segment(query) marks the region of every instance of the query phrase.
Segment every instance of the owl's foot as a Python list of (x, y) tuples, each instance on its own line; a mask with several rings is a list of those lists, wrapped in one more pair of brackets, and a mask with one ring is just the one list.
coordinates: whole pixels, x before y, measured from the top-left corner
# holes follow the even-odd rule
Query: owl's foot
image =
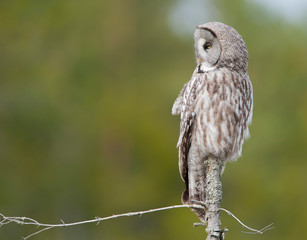
[(204, 202), (203, 201), (191, 200), (191, 203), (194, 204), (194, 203), (199, 205), (203, 207), (207, 210), (208, 208), (207, 204)]

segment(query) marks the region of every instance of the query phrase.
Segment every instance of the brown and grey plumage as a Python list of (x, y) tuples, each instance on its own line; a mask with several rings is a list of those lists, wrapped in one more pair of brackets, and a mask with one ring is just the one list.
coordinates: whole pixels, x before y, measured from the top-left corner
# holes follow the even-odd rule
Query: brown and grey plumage
[[(213, 159), (222, 159), (224, 166), (227, 161), (234, 161), (241, 155), (243, 142), (249, 135), (248, 125), (251, 123), (253, 106), (252, 87), (248, 74), (248, 53), (245, 43), (242, 38), (235, 29), (222, 23), (215, 22), (212, 22), (197, 26), (194, 36), (197, 65), (190, 81), (185, 84), (174, 104), (172, 110), (173, 115), (181, 114), (180, 130), (180, 134), (177, 146), (179, 149), (179, 163), (180, 175), (186, 185), (186, 189), (182, 196), (182, 202), (185, 204), (197, 201), (206, 202), (205, 192), (206, 184), (206, 166), (205, 162), (208, 158)], [(201, 220), (205, 220), (205, 211), (193, 209)]]

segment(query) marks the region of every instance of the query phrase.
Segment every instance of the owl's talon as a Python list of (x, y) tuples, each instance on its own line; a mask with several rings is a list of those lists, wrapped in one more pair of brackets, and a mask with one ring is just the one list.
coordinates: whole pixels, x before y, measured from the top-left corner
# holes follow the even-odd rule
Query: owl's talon
[(206, 209), (208, 209), (208, 207), (206, 203), (202, 201), (192, 200), (191, 199), (191, 203), (194, 203), (202, 206)]

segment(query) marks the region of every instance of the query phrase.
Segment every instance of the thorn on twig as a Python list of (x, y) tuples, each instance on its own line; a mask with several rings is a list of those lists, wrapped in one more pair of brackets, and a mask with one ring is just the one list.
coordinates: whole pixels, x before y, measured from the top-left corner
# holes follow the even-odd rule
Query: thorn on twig
[(221, 231), (221, 239), (224, 240), (225, 239), (225, 235), (227, 231), (228, 233), (228, 229), (227, 228), (223, 228)]
[(65, 228), (66, 226), (65, 222), (61, 219), (60, 220), (64, 226)]
[(199, 223), (194, 223), (193, 225), (194, 229), (196, 227), (202, 226), (206, 226), (206, 224), (201, 222)]
[(96, 216), (95, 219), (98, 220), (96, 224), (97, 226), (100, 222), (100, 217)]

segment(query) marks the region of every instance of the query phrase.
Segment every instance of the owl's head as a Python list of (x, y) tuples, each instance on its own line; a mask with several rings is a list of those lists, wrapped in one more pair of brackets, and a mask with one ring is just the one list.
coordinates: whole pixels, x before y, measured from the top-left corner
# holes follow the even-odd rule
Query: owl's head
[(195, 53), (199, 72), (205, 72), (213, 70), (219, 68), (227, 68), (232, 71), (243, 72), (247, 72), (248, 62), (248, 54), (246, 45), (242, 38), (235, 29), (229, 26), (222, 23), (216, 22), (211, 22), (201, 25), (197, 26), (194, 36), (195, 44)]

